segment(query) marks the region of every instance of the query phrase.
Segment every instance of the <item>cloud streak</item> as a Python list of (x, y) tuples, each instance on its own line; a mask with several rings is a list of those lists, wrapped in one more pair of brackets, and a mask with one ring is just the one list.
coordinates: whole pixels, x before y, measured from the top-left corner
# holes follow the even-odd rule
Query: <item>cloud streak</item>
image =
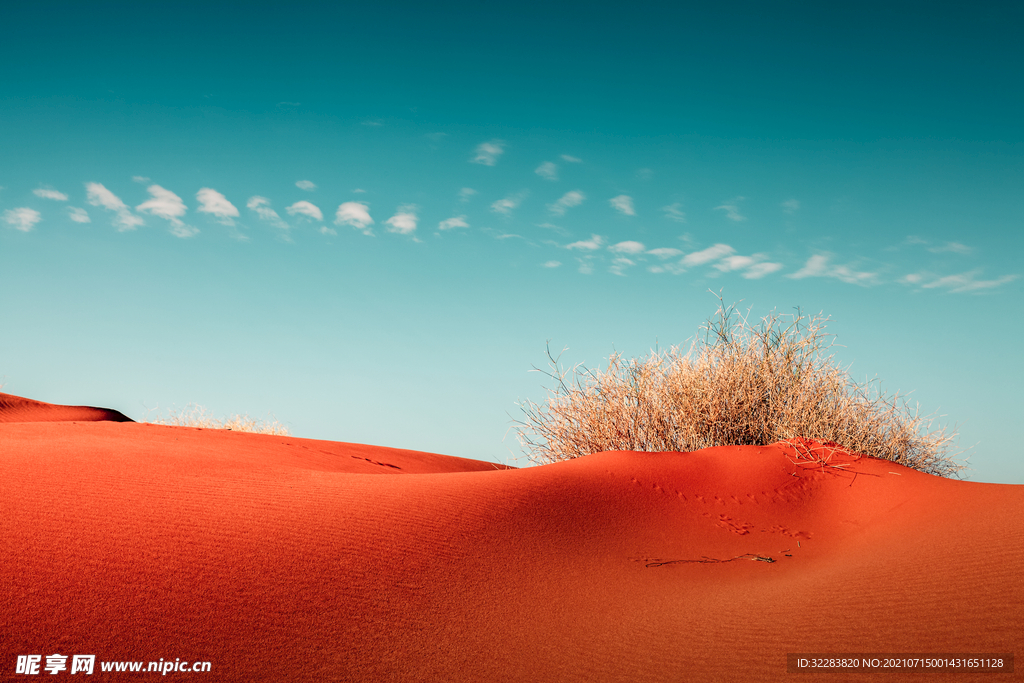
[(367, 204), (360, 202), (346, 202), (339, 205), (335, 215), (335, 225), (348, 225), (360, 231), (365, 235), (372, 236), (373, 232), (369, 226), (375, 224), (369, 213)]
[(624, 241), (608, 247), (608, 250), (614, 253), (635, 255), (645, 253), (646, 248), (642, 243), (635, 241)]
[(663, 260), (676, 257), (683, 253), (678, 249), (672, 248), (657, 248), (649, 251), (647, 253)]
[(468, 228), (469, 224), (467, 223), (465, 214), (460, 216), (452, 217), (439, 222), (438, 228), (443, 231), (458, 228)]
[(551, 181), (558, 181), (557, 166), (553, 163), (545, 160), (535, 171), (536, 174), (545, 179)]
[(395, 214), (384, 222), (389, 226), (386, 231), (403, 235), (410, 235), (416, 231), (418, 219), (416, 212), (418, 208), (414, 205), (402, 205), (397, 210)]
[(666, 218), (675, 222), (682, 223), (686, 223), (686, 214), (681, 209), (683, 204), (679, 203), (674, 203), (664, 207), (662, 209), (665, 213)]
[(939, 253), (948, 252), (966, 255), (972, 253), (973, 249), (972, 248), (957, 242), (946, 242), (944, 245), (935, 247), (928, 248), (928, 251), (934, 253)]
[(90, 182), (85, 184), (87, 193), (87, 202), (91, 205), (104, 208), (117, 214), (112, 224), (121, 232), (134, 230), (138, 227), (144, 225), (144, 220), (140, 217), (133, 214), (129, 208), (122, 200), (100, 183)]
[(501, 140), (492, 140), (478, 145), (475, 150), (475, 155), (470, 162), (488, 166), (495, 166), (499, 158), (504, 152), (505, 143)]
[(502, 199), (496, 201), (491, 204), (491, 209), (493, 212), (508, 216), (519, 206), (525, 197), (525, 193), (519, 193), (515, 195), (510, 195)]
[(84, 209), (75, 207), (68, 207), (69, 218), (73, 221), (79, 223), (91, 223), (91, 219), (88, 213)]
[(587, 240), (579, 241), (566, 245), (565, 249), (587, 251), (595, 251), (601, 248), (604, 244), (604, 240), (601, 236), (595, 235), (591, 235), (591, 239)]
[(275, 227), (284, 230), (289, 230), (289, 225), (283, 221), (277, 212), (271, 208), (269, 199), (261, 196), (252, 196), (247, 202), (246, 207), (255, 212), (260, 219), (271, 224)]
[(574, 190), (566, 193), (558, 200), (554, 204), (548, 205), (549, 211), (553, 214), (561, 216), (565, 214), (568, 209), (580, 205), (586, 198), (584, 193), (578, 190)]
[(198, 212), (210, 214), (216, 218), (220, 223), (230, 226), (234, 226), (235, 224), (233, 219), (239, 217), (239, 211), (224, 195), (213, 189), (204, 187), (197, 192), (196, 197), (200, 204), (197, 210)]
[(744, 197), (740, 196), (725, 202), (721, 205), (714, 208), (714, 210), (721, 210), (726, 212), (726, 218), (735, 222), (741, 222), (748, 219), (740, 213), (739, 204), (744, 201)]
[(765, 262), (765, 254), (755, 254), (751, 256), (730, 255), (721, 259), (714, 267), (721, 272), (745, 271), (740, 275), (746, 279), (759, 279), (773, 272), (780, 270), (783, 266), (779, 263)]
[(319, 207), (305, 200), (296, 202), (285, 209), (289, 215), (296, 216), (294, 215), (304, 216), (317, 221), (323, 221), (323, 215)]
[(863, 271), (856, 271), (847, 266), (838, 266), (830, 264), (830, 256), (825, 254), (818, 254), (809, 258), (803, 267), (798, 271), (785, 276), (792, 279), (803, 279), (809, 277), (824, 277), (837, 279), (843, 282), (865, 286), (873, 284), (877, 274)]
[(680, 262), (683, 267), (691, 267), (701, 265), (721, 259), (734, 253), (734, 248), (726, 244), (719, 243), (700, 251), (691, 253), (686, 255)]
[(59, 201), (67, 201), (69, 197), (65, 194), (53, 189), (43, 188), (35, 189), (32, 193), (41, 198)]
[(147, 213), (165, 219), (171, 223), (171, 232), (176, 236), (184, 238), (194, 236), (199, 230), (185, 224), (180, 219), (186, 212), (187, 208), (179, 196), (172, 192), (154, 183), (146, 189), (152, 197), (135, 208), (139, 213)]
[(4, 211), (3, 218), (6, 223), (15, 229), (24, 232), (28, 232), (32, 230), (34, 226), (41, 221), (41, 214), (36, 210), (26, 207), (23, 207)]
[(619, 195), (609, 200), (610, 205), (621, 214), (634, 217), (635, 213), (632, 197), (625, 195)]
[(974, 292), (991, 289), (1001, 286), (1017, 279), (1018, 275), (1006, 275), (993, 280), (978, 280), (974, 278), (981, 273), (981, 268), (963, 273), (942, 277), (932, 282), (922, 285), (924, 289), (944, 288), (953, 293)]

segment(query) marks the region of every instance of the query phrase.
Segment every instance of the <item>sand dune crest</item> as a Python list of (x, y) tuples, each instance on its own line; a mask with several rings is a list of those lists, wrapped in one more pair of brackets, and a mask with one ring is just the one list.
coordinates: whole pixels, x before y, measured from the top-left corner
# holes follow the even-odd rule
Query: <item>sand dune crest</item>
[(0, 393), (0, 422), (51, 422), (74, 421), (99, 421), (132, 422), (132, 420), (118, 411), (109, 409), (85, 406), (66, 406), (47, 403), (3, 393)]

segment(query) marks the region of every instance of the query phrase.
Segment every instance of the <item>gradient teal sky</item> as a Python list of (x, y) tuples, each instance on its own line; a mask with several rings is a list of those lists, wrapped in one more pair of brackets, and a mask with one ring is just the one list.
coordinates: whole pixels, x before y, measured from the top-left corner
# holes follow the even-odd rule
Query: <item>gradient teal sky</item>
[(299, 436), (376, 444), (505, 462), (520, 451), (507, 431), (520, 399), (542, 400), (546, 340), (570, 363), (602, 364), (613, 349), (630, 356), (689, 340), (716, 308), (715, 290), (756, 317), (795, 308), (831, 315), (839, 358), (859, 381), (874, 376), (960, 427), (962, 447), (972, 446), (970, 479), (1024, 484), (1024, 455), (1013, 427), (1024, 411), (1021, 282), (1024, 168), (1021, 7), (864, 2), (847, 8), (806, 3), (725, 3), (712, 8), (571, 3), (504, 6), (188, 3), (23, 4), (5, 9), (0, 104), (0, 380), (5, 391), (47, 401), (112, 406), (141, 421), (194, 401), (219, 414), (274, 415)]

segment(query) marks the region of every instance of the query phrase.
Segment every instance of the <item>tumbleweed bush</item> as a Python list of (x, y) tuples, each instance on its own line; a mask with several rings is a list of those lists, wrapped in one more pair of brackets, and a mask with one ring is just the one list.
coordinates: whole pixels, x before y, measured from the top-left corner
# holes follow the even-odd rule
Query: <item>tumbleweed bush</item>
[(289, 430), (276, 420), (259, 420), (251, 418), (247, 415), (238, 415), (225, 419), (219, 419), (211, 416), (204, 407), (191, 403), (185, 408), (177, 411), (171, 410), (167, 419), (154, 421), (153, 424), (228, 430), (264, 434), (288, 436)]
[(798, 313), (785, 317), (772, 312), (755, 325), (722, 303), (713, 319), (708, 320), (685, 354), (678, 346), (637, 359), (625, 359), (619, 354), (612, 354), (605, 369), (589, 369), (580, 364), (565, 371), (548, 349), (550, 371), (545, 371), (555, 382), (545, 403), (519, 402), (525, 417), (516, 421), (515, 432), (528, 458), (535, 463), (553, 462), (611, 450), (650, 451), (691, 451), (719, 445), (765, 445), (795, 437), (834, 442), (863, 455), (885, 459), (932, 474), (954, 476), (965, 467), (947, 453), (957, 430), (931, 429), (933, 418), (924, 418), (899, 395), (885, 396), (877, 380), (857, 385), (829, 352), (835, 338), (823, 332), (829, 318)]

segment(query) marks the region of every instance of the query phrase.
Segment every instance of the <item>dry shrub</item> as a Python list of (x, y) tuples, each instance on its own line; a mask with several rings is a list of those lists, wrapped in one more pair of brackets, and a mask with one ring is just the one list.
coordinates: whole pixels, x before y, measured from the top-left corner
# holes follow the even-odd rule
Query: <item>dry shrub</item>
[(276, 420), (264, 421), (251, 418), (247, 415), (236, 415), (230, 418), (223, 420), (212, 417), (204, 407), (190, 403), (186, 408), (176, 411), (170, 411), (169, 416), (166, 420), (156, 420), (153, 424), (214, 429), (221, 429), (262, 434), (289, 436), (288, 429)]
[(796, 437), (835, 442), (852, 451), (942, 476), (953, 476), (965, 467), (946, 454), (957, 433), (930, 429), (933, 419), (922, 417), (898, 396), (886, 397), (876, 380), (859, 386), (828, 352), (835, 340), (823, 332), (828, 318), (797, 313), (791, 316), (767, 315), (756, 327), (721, 302), (715, 319), (708, 320), (686, 354), (676, 347), (635, 360), (612, 354), (606, 369), (589, 370), (581, 364), (564, 371), (548, 349), (551, 372), (542, 371), (557, 382), (543, 405), (528, 400), (519, 404), (526, 417), (516, 423), (516, 433), (530, 460), (541, 464), (609, 450), (686, 452), (719, 445), (765, 445)]

